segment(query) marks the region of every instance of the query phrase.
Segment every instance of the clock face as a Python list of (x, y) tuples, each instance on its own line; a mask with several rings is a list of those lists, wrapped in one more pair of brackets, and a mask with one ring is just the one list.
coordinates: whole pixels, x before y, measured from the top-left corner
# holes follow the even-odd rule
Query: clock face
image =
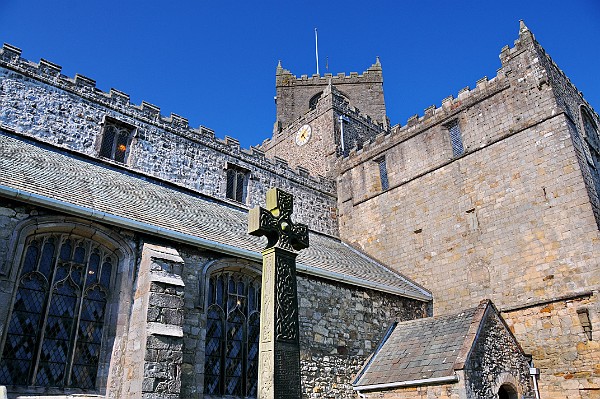
[(297, 145), (301, 146), (307, 143), (309, 140), (311, 136), (311, 129), (310, 125), (306, 124), (305, 124), (297, 131), (295, 140)]

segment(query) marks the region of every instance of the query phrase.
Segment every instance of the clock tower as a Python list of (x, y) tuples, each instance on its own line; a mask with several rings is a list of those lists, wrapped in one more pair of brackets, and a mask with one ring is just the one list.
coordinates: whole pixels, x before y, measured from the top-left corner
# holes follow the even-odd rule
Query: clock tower
[(286, 160), (291, 167), (303, 167), (314, 175), (335, 177), (333, 166), (337, 156), (345, 156), (354, 147), (360, 148), (365, 141), (389, 129), (389, 121), (386, 114), (383, 92), (383, 81), (381, 65), (378, 58), (376, 62), (361, 75), (354, 72), (349, 75), (342, 73), (335, 75), (330, 74), (309, 76), (303, 75), (298, 78), (278, 64), (276, 72), (276, 89), (277, 119), (274, 126), (272, 139), (263, 142), (262, 147), (268, 157), (278, 157)]

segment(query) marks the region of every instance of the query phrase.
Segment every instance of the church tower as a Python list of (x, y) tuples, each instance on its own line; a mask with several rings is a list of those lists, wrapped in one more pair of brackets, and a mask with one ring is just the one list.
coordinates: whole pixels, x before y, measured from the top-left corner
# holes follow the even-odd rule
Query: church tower
[(263, 143), (262, 147), (267, 156), (285, 159), (293, 167), (301, 166), (312, 174), (332, 175), (332, 164), (337, 156), (348, 153), (352, 147), (361, 147), (363, 142), (390, 128), (386, 112), (383, 91), (383, 80), (381, 64), (378, 57), (375, 63), (360, 75), (354, 71), (348, 75), (341, 73), (335, 76), (329, 73), (322, 76), (316, 74), (311, 77), (304, 75), (298, 78), (279, 64), (276, 70), (276, 98), (277, 110), (272, 139)]

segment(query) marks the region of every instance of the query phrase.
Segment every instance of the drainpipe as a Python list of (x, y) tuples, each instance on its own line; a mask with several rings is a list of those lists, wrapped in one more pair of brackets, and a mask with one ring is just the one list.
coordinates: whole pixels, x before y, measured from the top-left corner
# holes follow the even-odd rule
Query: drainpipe
[(345, 144), (344, 129), (344, 125), (343, 121), (348, 122), (350, 121), (346, 116), (342, 115), (340, 115), (339, 118), (340, 125), (341, 139), (341, 143), (342, 155), (344, 154), (345, 150)]
[(535, 395), (535, 399), (540, 399), (540, 397), (538, 385), (538, 379), (540, 374), (540, 370), (539, 369), (534, 367), (530, 367), (529, 371), (533, 382), (534, 393)]

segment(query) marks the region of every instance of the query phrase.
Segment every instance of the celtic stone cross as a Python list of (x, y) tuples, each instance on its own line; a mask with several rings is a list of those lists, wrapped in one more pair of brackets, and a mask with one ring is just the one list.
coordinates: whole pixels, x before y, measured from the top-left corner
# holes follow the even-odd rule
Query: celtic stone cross
[(308, 229), (306, 225), (295, 224), (290, 220), (293, 209), (293, 196), (276, 188), (272, 188), (267, 193), (267, 209), (256, 207), (249, 212), (248, 233), (257, 236), (266, 236), (268, 240), (267, 247), (262, 251), (263, 259), (261, 318), (260, 322), (258, 399), (301, 399), (300, 361), (298, 307), (296, 278), (296, 254), (293, 250), (300, 250), (308, 247), (309, 243)]

